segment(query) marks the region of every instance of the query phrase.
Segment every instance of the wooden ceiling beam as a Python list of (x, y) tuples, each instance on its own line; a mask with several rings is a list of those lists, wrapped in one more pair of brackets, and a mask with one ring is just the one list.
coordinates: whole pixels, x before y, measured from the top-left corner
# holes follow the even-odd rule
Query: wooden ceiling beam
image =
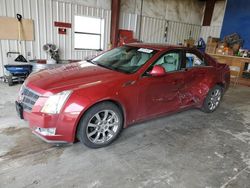
[(206, 3), (206, 4), (203, 20), (203, 24), (201, 25), (206, 26), (210, 26), (214, 10), (214, 8), (216, 0), (207, 0)]

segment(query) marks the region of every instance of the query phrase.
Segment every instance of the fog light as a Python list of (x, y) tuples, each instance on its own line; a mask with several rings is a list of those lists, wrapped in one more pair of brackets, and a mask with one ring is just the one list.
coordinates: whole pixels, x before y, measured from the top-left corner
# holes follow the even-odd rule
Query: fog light
[(45, 136), (47, 136), (50, 135), (48, 136), (55, 135), (56, 131), (56, 128), (36, 128), (35, 131)]

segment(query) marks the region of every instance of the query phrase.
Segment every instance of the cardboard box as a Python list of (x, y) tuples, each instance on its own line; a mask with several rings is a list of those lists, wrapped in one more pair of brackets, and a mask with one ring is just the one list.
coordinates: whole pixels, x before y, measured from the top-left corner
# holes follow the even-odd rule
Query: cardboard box
[(195, 40), (191, 39), (187, 39), (185, 40), (184, 41), (184, 46), (189, 47), (194, 47)]
[(210, 43), (206, 45), (206, 53), (208, 53), (215, 54), (217, 46), (217, 42), (212, 42), (214, 43)]
[(205, 53), (206, 51), (206, 53), (215, 54), (216, 50), (217, 47), (211, 47), (207, 46), (206, 49)]
[(215, 47), (215, 48), (219, 45), (216, 43), (211, 43), (206, 45), (208, 46), (206, 47), (213, 48)]
[(216, 38), (209, 36), (207, 40), (207, 44), (214, 43), (218, 43), (220, 40), (220, 38)]

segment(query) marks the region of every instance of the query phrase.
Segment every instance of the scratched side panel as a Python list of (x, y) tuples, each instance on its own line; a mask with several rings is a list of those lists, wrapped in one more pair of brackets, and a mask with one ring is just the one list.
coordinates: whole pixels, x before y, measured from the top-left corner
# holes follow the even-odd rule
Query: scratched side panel
[(218, 73), (215, 67), (196, 67), (198, 68), (193, 68), (185, 74), (185, 81), (186, 83), (185, 88), (182, 89), (180, 93), (181, 99), (182, 99), (183, 107), (185, 107), (189, 105), (195, 105), (199, 107), (203, 104), (203, 102), (209, 91), (218, 81)]

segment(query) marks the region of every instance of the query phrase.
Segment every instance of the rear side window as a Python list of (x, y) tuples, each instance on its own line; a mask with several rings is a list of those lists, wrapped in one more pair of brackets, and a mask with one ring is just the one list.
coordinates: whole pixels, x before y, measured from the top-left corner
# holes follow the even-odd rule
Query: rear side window
[(204, 60), (199, 57), (195, 54), (194, 53), (186, 52), (185, 62), (186, 68), (188, 68), (200, 66), (206, 66), (206, 64)]

